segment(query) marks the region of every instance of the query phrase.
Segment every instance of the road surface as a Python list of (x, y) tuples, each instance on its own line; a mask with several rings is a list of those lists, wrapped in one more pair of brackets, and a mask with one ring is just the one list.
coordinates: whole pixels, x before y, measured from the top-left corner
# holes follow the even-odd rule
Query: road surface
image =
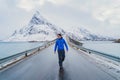
[(69, 47), (69, 52), (66, 53), (66, 57), (65, 61), (63, 65), (64, 66), (64, 70), (63, 71), (59, 71), (58, 59), (58, 55), (53, 53), (53, 46), (51, 46), (47, 48), (34, 55), (29, 57), (14, 65), (5, 70), (1, 71), (0, 72), (0, 80), (116, 80), (116, 79), (103, 71), (96, 66), (95, 65), (95, 64), (89, 61), (88, 61), (87, 57), (84, 57), (83, 54), (82, 54), (76, 50), (72, 49), (74, 48)]

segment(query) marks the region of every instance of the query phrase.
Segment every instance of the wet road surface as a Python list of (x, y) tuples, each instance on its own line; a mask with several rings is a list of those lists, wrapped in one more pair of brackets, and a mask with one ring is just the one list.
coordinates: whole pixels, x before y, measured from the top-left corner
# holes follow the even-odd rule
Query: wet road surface
[(66, 58), (63, 64), (64, 69), (63, 70), (59, 70), (58, 59), (58, 57), (57, 52), (55, 55), (53, 51), (53, 46), (51, 46), (39, 52), (39, 54), (36, 54), (27, 58), (20, 62), (3, 71), (0, 71), (0, 80), (117, 80), (111, 76), (103, 71), (97, 67), (96, 68), (95, 64), (88, 61), (87, 57), (83, 57), (83, 54), (79, 54), (81, 53), (75, 50), (70, 47), (69, 48), (69, 52), (66, 52)]

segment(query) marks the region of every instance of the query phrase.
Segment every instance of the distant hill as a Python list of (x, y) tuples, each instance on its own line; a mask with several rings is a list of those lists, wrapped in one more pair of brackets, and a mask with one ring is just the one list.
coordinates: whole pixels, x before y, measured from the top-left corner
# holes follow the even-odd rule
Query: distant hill
[(72, 29), (72, 31), (67, 33), (68, 36), (75, 40), (77, 39), (78, 40), (88, 40), (97, 41), (101, 41), (114, 40), (113, 38), (105, 36), (98, 35), (92, 32), (91, 32), (88, 30), (82, 27), (83, 28), (80, 27)]
[(120, 43), (120, 39), (119, 39), (114, 42), (119, 43)]

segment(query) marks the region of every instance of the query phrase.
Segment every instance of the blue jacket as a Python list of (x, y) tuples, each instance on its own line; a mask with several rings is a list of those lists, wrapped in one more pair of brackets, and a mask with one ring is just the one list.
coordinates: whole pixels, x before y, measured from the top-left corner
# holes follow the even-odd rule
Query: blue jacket
[(64, 44), (65, 46), (67, 51), (68, 51), (68, 47), (65, 40), (62, 38), (58, 39), (57, 38), (55, 45), (54, 51), (56, 51), (56, 49), (59, 50), (64, 50)]

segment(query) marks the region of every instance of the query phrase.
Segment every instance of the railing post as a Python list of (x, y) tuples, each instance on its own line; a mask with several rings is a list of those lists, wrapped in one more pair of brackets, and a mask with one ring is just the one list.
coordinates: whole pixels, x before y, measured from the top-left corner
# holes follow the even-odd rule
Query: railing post
[(38, 51), (40, 51), (40, 48), (38, 48)]
[(27, 52), (26, 50), (25, 57), (29, 56), (28, 55)]
[(90, 54), (91, 54), (90, 50), (89, 53)]
[(45, 49), (47, 46), (48, 45), (45, 45)]

